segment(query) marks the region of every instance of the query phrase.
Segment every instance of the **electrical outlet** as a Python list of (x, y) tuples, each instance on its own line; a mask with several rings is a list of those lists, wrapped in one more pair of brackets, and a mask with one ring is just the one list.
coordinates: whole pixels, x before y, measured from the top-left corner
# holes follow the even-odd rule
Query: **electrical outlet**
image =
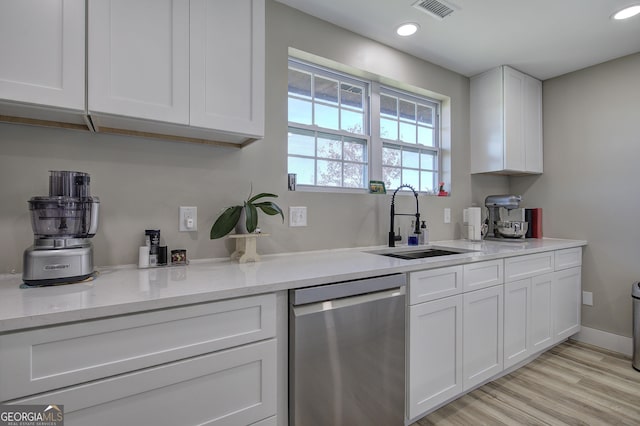
[(307, 227), (307, 207), (303, 206), (295, 207), (291, 206), (289, 209), (289, 227)]
[(181, 206), (179, 209), (179, 232), (190, 232), (197, 231), (197, 207), (185, 207)]
[(593, 293), (591, 292), (583, 291), (582, 294), (582, 303), (585, 305), (589, 306), (593, 306)]
[(451, 222), (451, 212), (450, 208), (444, 208), (444, 223), (447, 224)]

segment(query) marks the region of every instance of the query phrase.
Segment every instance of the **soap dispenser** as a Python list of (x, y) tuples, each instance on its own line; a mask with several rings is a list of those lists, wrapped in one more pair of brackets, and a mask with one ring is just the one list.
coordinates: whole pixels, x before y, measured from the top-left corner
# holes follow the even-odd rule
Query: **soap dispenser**
[(426, 226), (426, 221), (421, 221), (419, 239), (419, 244), (421, 245), (425, 245), (429, 243), (427, 224)]

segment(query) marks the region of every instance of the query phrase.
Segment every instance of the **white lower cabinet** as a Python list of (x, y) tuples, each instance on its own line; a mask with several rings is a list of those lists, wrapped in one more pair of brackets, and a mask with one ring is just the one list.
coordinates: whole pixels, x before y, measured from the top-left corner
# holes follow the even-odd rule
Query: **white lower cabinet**
[(409, 307), (409, 366), (408, 389), (409, 393), (408, 404), (408, 418), (413, 418), (431, 409), (462, 392), (462, 295), (457, 295)]
[(276, 341), (270, 340), (184, 360), (36, 396), (12, 402), (18, 404), (49, 404), (54, 401), (65, 406), (65, 424), (72, 426), (104, 426), (116, 424), (183, 425), (248, 425), (272, 415), (276, 412)]
[(554, 342), (559, 342), (580, 331), (581, 323), (581, 268), (577, 267), (558, 271), (554, 275), (552, 296), (553, 306)]
[(267, 294), (54, 326), (0, 335), (0, 401), (9, 404), (64, 404), (65, 424), (73, 426), (122, 424), (185, 425), (272, 425), (276, 423), (278, 392), (278, 351), (276, 338), (276, 294)]
[(503, 284), (463, 294), (463, 389), (467, 390), (483, 382), (502, 371), (503, 363)]
[(538, 352), (549, 347), (554, 343), (553, 320), (552, 310), (553, 308), (553, 290), (554, 274), (545, 274), (543, 275), (531, 278), (531, 320), (530, 347), (532, 353)]

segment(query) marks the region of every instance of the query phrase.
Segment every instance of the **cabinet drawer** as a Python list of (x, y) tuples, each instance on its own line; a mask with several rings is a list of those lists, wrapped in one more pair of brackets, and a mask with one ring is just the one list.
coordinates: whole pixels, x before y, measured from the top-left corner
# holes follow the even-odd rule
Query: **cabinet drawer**
[(582, 247), (561, 250), (555, 251), (555, 270), (561, 270), (579, 266), (581, 267)]
[(543, 253), (514, 257), (505, 259), (505, 282), (515, 281), (531, 277), (537, 275), (548, 273), (554, 271), (554, 252), (547, 252)]
[(463, 266), (454, 266), (450, 267), (421, 271), (413, 272), (409, 273), (409, 304), (412, 305), (449, 296), (462, 293), (462, 284)]
[(138, 424), (155, 425), (247, 425), (274, 415), (276, 411), (276, 339), (265, 341), (167, 364), (89, 383), (10, 402), (14, 404), (48, 404), (52, 401), (64, 405), (65, 424), (69, 426), (100, 426)]
[(464, 265), (463, 280), (463, 286), (464, 292), (466, 292), (489, 287), (504, 283), (503, 274), (503, 259), (474, 263)]
[(275, 295), (271, 294), (182, 307), (64, 325), (8, 334), (0, 336), (0, 401), (11, 399), (72, 385), (223, 349), (275, 336)]

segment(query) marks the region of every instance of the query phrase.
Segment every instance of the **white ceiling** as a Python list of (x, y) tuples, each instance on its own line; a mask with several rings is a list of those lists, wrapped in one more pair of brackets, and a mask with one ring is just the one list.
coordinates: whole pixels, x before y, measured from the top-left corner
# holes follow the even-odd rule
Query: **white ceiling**
[[(638, 0), (444, 0), (460, 8), (441, 21), (411, 6), (417, 0), (277, 0), (282, 3), (367, 37), (469, 77), (499, 65), (510, 65), (521, 71), (543, 80), (640, 51), (640, 14), (625, 21), (615, 21), (609, 18), (616, 11)], [(401, 38), (395, 34), (396, 27), (403, 22), (417, 22), (420, 26), (419, 33), (407, 38)]]

